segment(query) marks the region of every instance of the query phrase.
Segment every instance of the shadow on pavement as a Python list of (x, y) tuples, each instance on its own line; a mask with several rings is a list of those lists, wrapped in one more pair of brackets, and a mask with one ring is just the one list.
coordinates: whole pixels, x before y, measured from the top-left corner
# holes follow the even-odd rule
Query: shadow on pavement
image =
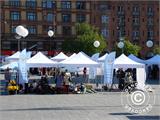
[(147, 115), (149, 116), (146, 115), (144, 116), (125, 116), (130, 120), (160, 120), (160, 116), (151, 116)]
[(106, 108), (111, 107), (109, 108), (114, 107), (112, 108), (116, 107), (114, 108), (121, 107), (123, 106), (74, 106), (72, 107), (55, 107), (51, 108), (47, 107), (37, 108), (31, 108), (17, 109), (1, 109), (0, 112), (9, 111), (41, 111), (45, 110), (43, 111), (48, 110), (57, 110), (55, 111), (60, 110), (106, 110)]

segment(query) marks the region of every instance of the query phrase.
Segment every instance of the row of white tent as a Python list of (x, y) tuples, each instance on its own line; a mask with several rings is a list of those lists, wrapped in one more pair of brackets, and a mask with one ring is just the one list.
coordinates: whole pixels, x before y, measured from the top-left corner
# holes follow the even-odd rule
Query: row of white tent
[[(108, 55), (107, 53), (98, 59), (97, 62), (95, 61), (92, 60), (89, 56), (82, 52), (80, 52), (77, 54), (74, 53), (74, 54), (69, 57), (67, 56), (62, 52), (60, 53), (56, 56), (50, 59), (43, 54), (44, 53), (39, 52), (31, 58), (27, 60), (27, 66), (30, 67), (72, 67), (70, 66), (79, 67), (83, 67), (98, 66), (98, 62), (104, 62), (107, 55)], [(116, 65), (114, 66), (129, 67), (133, 68), (137, 66), (141, 66), (138, 64), (150, 64), (148, 65), (155, 64), (160, 65), (160, 55), (157, 55), (147, 60), (143, 60), (133, 55), (132, 54), (128, 56), (128, 57), (123, 54), (117, 58), (116, 59), (114, 63)], [(19, 59), (20, 53), (19, 51), (14, 54), (8, 57), (6, 57), (6, 61), (18, 61)], [(18, 67), (18, 63), (16, 62), (11, 62), (10, 64), (0, 67), (2, 69), (6, 69), (7, 67), (12, 68)]]

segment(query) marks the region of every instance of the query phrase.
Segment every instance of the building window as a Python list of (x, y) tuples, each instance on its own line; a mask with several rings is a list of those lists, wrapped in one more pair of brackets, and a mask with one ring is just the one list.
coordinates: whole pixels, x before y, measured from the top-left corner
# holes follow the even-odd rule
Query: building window
[(20, 0), (9, 0), (9, 5), (12, 6), (16, 7), (20, 6)]
[(139, 12), (140, 11), (139, 6), (133, 6), (133, 12)]
[(48, 13), (47, 16), (47, 21), (49, 22), (53, 22), (54, 18), (54, 15), (52, 13)]
[(118, 12), (123, 12), (124, 10), (123, 6), (118, 6)]
[(139, 25), (140, 21), (138, 17), (134, 17), (136, 18), (133, 18), (133, 25)]
[(11, 43), (9, 41), (5, 41), (3, 42), (2, 43), (2, 49), (9, 50), (11, 49)]
[(153, 18), (151, 17), (149, 18), (148, 19), (147, 24), (149, 25), (153, 25)]
[(69, 14), (62, 14), (62, 21), (65, 22), (70, 22), (71, 20), (71, 15)]
[(36, 34), (36, 33), (37, 29), (36, 31), (36, 26), (28, 26), (29, 35), (30, 34)]
[(27, 0), (26, 3), (26, 7), (33, 8), (37, 7), (36, 6), (36, 1), (34, 0)]
[(135, 30), (134, 32), (133, 30), (133, 37), (139, 37), (140, 33), (139, 35), (139, 31)]
[(71, 35), (71, 27), (67, 26), (63, 26), (63, 35)]
[(16, 33), (16, 30), (15, 30), (17, 26), (11, 26), (11, 33)]
[(36, 13), (32, 12), (27, 12), (27, 20), (34, 21), (36, 20)]
[(76, 9), (85, 9), (85, 5), (86, 5), (85, 1), (77, 1), (76, 4)]
[(64, 9), (70, 9), (71, 7), (71, 2), (69, 1), (62, 1), (61, 4), (61, 8)]
[(102, 28), (104, 29), (101, 29), (101, 34), (105, 37), (109, 37), (109, 32), (106, 28)]
[(20, 12), (18, 11), (11, 11), (10, 16), (12, 21), (13, 20), (20, 20)]
[(101, 22), (104, 23), (108, 23), (109, 21), (109, 17), (105, 15), (102, 15), (101, 18)]
[(153, 39), (154, 32), (152, 31), (154, 30), (148, 30), (147, 35), (148, 39)]
[(42, 3), (42, 7), (45, 8), (55, 8), (56, 4), (55, 5), (55, 1), (49, 0), (43, 0)]
[(149, 16), (153, 16), (153, 8), (154, 7), (150, 6), (147, 8), (147, 15)]
[(77, 17), (77, 22), (82, 23), (80, 22), (85, 22), (86, 18), (87, 17), (83, 14), (78, 14)]

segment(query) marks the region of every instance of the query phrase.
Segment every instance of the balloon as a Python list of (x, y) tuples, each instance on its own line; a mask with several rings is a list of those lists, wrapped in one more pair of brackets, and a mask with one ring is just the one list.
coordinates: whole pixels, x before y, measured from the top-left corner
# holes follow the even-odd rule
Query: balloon
[(93, 43), (94, 47), (99, 47), (100, 46), (100, 42), (98, 41), (96, 41)]
[(51, 30), (48, 31), (48, 36), (51, 37), (54, 35), (54, 32)]
[(29, 33), (27, 29), (20, 25), (16, 27), (16, 32), (19, 36), (26, 37), (28, 34)]
[(123, 42), (119, 42), (118, 45), (119, 48), (123, 48), (124, 47), (124, 43)]
[(24, 27), (20, 25), (16, 27), (16, 33), (19, 35), (21, 35), (21, 33)]
[(153, 42), (150, 40), (149, 39), (146, 43), (147, 48), (148, 47), (152, 47), (153, 46)]

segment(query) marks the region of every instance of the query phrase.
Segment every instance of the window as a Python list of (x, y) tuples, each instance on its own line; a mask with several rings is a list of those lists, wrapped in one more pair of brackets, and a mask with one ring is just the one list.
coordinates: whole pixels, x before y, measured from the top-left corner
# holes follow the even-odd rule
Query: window
[(118, 12), (120, 12), (124, 11), (124, 10), (123, 6), (118, 6)]
[(101, 18), (101, 22), (104, 23), (108, 23), (109, 21), (109, 17), (105, 15), (102, 15)]
[(134, 17), (136, 18), (133, 18), (133, 24), (136, 25), (140, 23), (138, 22), (140, 22), (138, 17)]
[(49, 22), (53, 22), (54, 18), (54, 15), (52, 13), (48, 13), (47, 16), (47, 21)]
[(62, 21), (65, 22), (70, 22), (71, 20), (71, 15), (69, 14), (62, 14)]
[(12, 6), (16, 7), (17, 5), (17, 7), (20, 6), (20, 0), (9, 0), (9, 5)]
[(104, 29), (101, 29), (101, 34), (105, 37), (109, 37), (109, 32), (106, 28), (102, 28)]
[(20, 12), (18, 11), (11, 11), (10, 16), (12, 21), (13, 20), (20, 20)]
[(17, 26), (11, 26), (11, 33), (16, 33), (16, 30), (15, 30)]
[(43, 0), (42, 3), (42, 7), (45, 8), (55, 8), (56, 4), (55, 5), (55, 1), (49, 0)]
[(147, 35), (149, 39), (152, 39), (154, 32), (153, 34), (153, 30), (148, 30)]
[(76, 9), (85, 9), (85, 3), (86, 5), (85, 1), (77, 1), (76, 4)]
[(140, 11), (139, 6), (133, 6), (133, 12), (139, 12)]
[(81, 22), (79, 23), (84, 22), (85, 22), (86, 17), (85, 16), (84, 14), (78, 14), (77, 17), (77, 22)]
[(36, 20), (36, 13), (31, 12), (27, 12), (27, 20), (34, 21)]
[(33, 8), (37, 7), (36, 6), (36, 1), (34, 0), (27, 0), (26, 3), (26, 7)]
[(11, 49), (11, 43), (9, 41), (5, 41), (3, 42), (2, 43), (2, 49), (9, 50)]
[(147, 20), (148, 25), (153, 25), (153, 18), (149, 17), (151, 18), (148, 18), (148, 22)]
[(71, 35), (71, 27), (67, 26), (63, 26), (63, 35)]
[(71, 2), (69, 1), (62, 1), (61, 4), (61, 8), (64, 9), (70, 9), (71, 7)]
[(147, 13), (149, 16), (153, 16), (153, 7), (151, 6), (150, 5), (147, 9)]
[(134, 30), (133, 33), (133, 37), (139, 37), (139, 31), (138, 30)]
[(36, 34), (36, 27), (34, 26), (28, 26), (29, 35), (30, 34)]

